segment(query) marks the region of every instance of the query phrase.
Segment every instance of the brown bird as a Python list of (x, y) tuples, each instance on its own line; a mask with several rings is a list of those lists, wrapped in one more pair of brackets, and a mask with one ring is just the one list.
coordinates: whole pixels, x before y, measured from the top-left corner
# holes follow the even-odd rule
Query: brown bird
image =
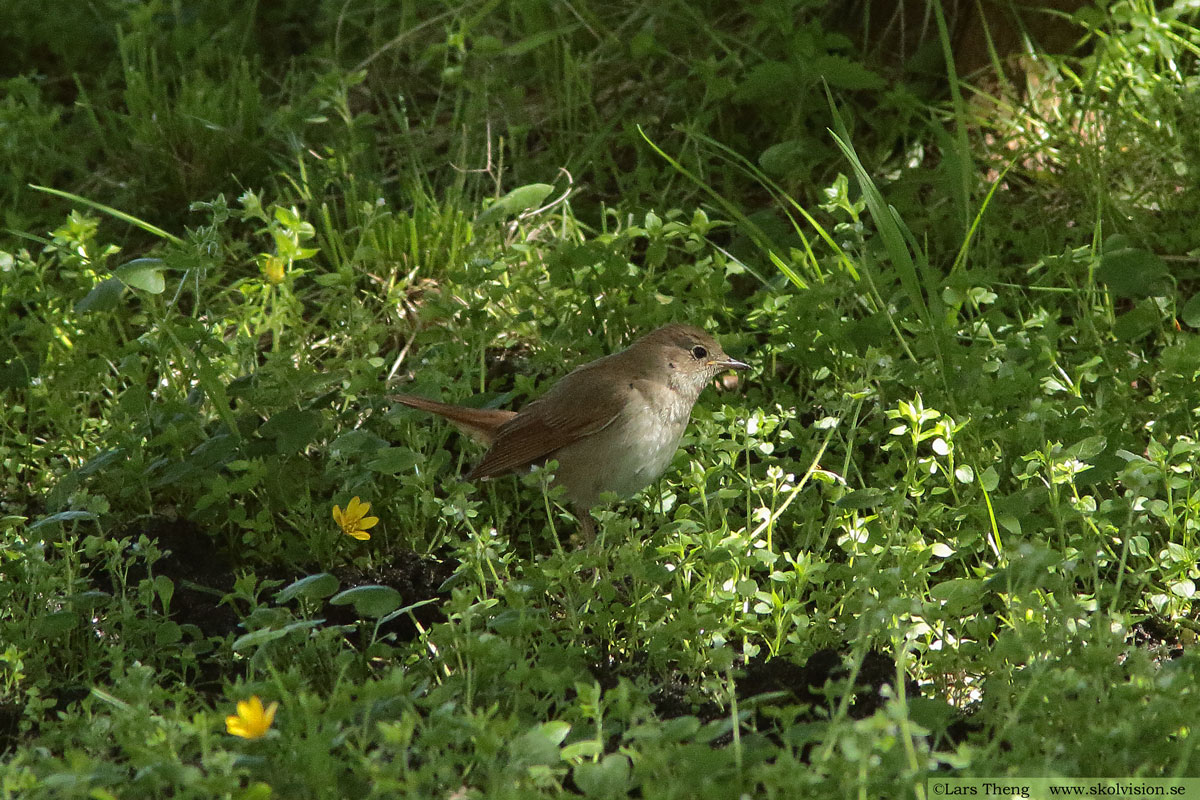
[(718, 373), (730, 369), (747, 369), (749, 365), (728, 357), (714, 338), (696, 327), (671, 323), (644, 336), (624, 350), (580, 366), (518, 412), (456, 406), (406, 394), (392, 395), (391, 400), (440, 415), (490, 447), (482, 460), (466, 475), (467, 480), (487, 479), (541, 465), (553, 458), (558, 464), (553, 483), (562, 486), (579, 519), (585, 540), (594, 538), (595, 527), (589, 511), (607, 491), (627, 498), (654, 481), (671, 462), (700, 392)]

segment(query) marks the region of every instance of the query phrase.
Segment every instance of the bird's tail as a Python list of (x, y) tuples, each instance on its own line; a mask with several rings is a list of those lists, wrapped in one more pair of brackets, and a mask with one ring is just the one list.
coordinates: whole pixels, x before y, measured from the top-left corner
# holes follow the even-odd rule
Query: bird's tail
[(497, 430), (505, 423), (516, 415), (514, 411), (494, 409), (480, 409), (443, 403), (408, 394), (389, 395), (390, 399), (410, 407), (436, 414), (445, 418), (471, 437), (489, 446), (494, 442)]

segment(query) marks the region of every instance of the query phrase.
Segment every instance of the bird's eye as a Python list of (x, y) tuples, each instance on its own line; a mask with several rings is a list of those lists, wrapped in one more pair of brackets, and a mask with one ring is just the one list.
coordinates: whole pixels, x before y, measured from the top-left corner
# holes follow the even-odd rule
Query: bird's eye
[(692, 348), (691, 353), (695, 359), (702, 359), (707, 357), (708, 351), (702, 346), (697, 345)]

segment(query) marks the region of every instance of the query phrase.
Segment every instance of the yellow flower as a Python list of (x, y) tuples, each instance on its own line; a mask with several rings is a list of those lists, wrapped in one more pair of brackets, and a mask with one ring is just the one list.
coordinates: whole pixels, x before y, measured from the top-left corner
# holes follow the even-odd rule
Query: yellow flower
[(262, 254), (260, 257), (260, 265), (265, 275), (267, 282), (273, 285), (278, 285), (284, 280), (286, 263), (283, 258), (274, 255)]
[(237, 715), (226, 716), (226, 727), (228, 733), (246, 739), (258, 739), (266, 735), (272, 724), (278, 706), (278, 702), (272, 702), (266, 709), (258, 696), (254, 695), (247, 701), (238, 701), (237, 706)]
[(375, 526), (380, 520), (376, 517), (367, 517), (371, 504), (360, 502), (359, 496), (355, 496), (350, 500), (344, 513), (337, 504), (333, 508), (333, 517), (344, 533), (359, 540), (370, 540), (370, 534), (366, 531)]

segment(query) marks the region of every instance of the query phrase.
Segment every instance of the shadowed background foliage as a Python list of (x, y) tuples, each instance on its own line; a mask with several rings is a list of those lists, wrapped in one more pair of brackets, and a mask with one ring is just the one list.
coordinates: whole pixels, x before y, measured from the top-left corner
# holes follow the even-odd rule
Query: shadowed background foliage
[[(830, 797), (920, 793), (929, 775), (1195, 775), (1197, 515), (1195, 379), (1200, 368), (1197, 13), (1192, 3), (677, 2), (58, 2), (0, 5), (0, 648), (0, 798), (353, 796)], [(537, 475), (473, 486), (457, 479), (480, 454), (468, 440), (385, 400), (390, 390), (516, 409), (565, 372), (671, 320), (702, 325), (754, 370), (705, 392), (668, 473), (639, 498), (599, 514), (599, 541), (576, 548), (570, 518)], [(224, 719), (252, 695), (279, 707), (260, 740), (228, 734)], [(362, 531), (335, 506), (380, 519)]]

